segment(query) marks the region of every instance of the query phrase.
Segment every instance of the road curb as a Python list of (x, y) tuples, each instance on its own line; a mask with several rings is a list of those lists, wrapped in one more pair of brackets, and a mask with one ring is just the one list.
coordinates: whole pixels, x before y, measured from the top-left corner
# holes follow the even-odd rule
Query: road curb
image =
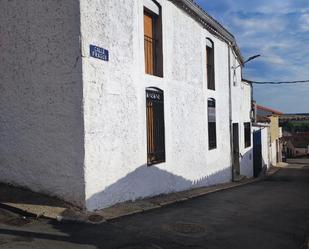
[[(222, 187), (223, 186), (214, 186), (206, 187), (205, 190), (197, 194), (193, 194), (185, 197), (180, 197), (179, 199), (158, 203), (156, 203), (157, 205), (151, 208), (143, 209), (141, 209), (121, 214), (122, 215), (116, 215), (112, 217), (105, 217), (106, 222), (107, 221), (111, 221), (116, 220), (120, 218), (126, 217), (140, 213), (141, 213), (156, 209), (177, 203), (185, 202), (185, 201), (200, 197), (209, 194), (234, 188), (254, 183), (262, 181), (266, 179), (271, 176), (276, 175), (274, 174), (278, 173), (281, 169), (282, 168), (272, 167), (272, 169), (266, 173), (267, 174), (257, 178), (252, 178), (244, 182), (234, 183), (230, 183), (226, 186)], [(175, 194), (182, 195), (179, 192), (177, 193), (172, 193)], [(194, 188), (193, 190), (188, 190), (194, 192)], [(97, 212), (102, 212), (102, 210)], [(104, 214), (101, 215), (104, 217)]]
[(1, 203), (0, 204), (0, 208), (11, 212), (19, 215), (31, 218), (37, 218), (39, 217), (35, 214), (30, 212), (28, 212), (22, 209), (18, 208), (8, 205)]
[(96, 224), (100, 224), (108, 221), (112, 221), (121, 218), (165, 207), (176, 203), (180, 203), (207, 195), (213, 193), (235, 188), (262, 181), (279, 172), (282, 169), (278, 167), (272, 167), (266, 174), (257, 178), (251, 178), (241, 182), (232, 182), (211, 186), (198, 188), (169, 194), (131, 202), (118, 204), (112, 207), (92, 212), (75, 212), (71, 210), (72, 215), (55, 215), (52, 217), (44, 215), (44, 212), (38, 215), (38, 214), (31, 211), (0, 203), (0, 208), (2, 208), (26, 217), (35, 218), (42, 218), (54, 220), (61, 222), (81, 223)]

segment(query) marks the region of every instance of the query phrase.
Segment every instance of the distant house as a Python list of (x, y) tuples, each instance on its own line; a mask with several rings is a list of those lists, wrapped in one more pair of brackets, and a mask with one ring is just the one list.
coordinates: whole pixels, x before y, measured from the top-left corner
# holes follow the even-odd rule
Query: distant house
[(280, 116), (280, 122), (293, 121), (298, 121), (298, 120), (300, 121), (309, 120), (309, 113), (301, 113), (297, 114), (284, 114)]
[(284, 139), (284, 152), (286, 153), (287, 157), (300, 157), (305, 156), (309, 154), (309, 132), (305, 132), (301, 133), (295, 134), (291, 136), (286, 136), (282, 139)]
[(292, 135), (292, 133), (287, 131), (283, 130), (283, 137), (291, 137)]
[(282, 162), (282, 130), (279, 126), (279, 117), (284, 114), (283, 113), (277, 110), (272, 109), (264, 106), (258, 105), (257, 104), (256, 109), (257, 121), (260, 122), (269, 124), (270, 142), (269, 140), (270, 154), (270, 162), (272, 165), (276, 165), (277, 163)]

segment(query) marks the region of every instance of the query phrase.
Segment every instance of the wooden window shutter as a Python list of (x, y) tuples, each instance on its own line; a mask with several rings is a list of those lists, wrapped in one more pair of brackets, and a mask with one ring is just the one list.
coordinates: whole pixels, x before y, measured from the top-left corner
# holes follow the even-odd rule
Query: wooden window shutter
[(145, 73), (153, 75), (154, 73), (154, 55), (155, 57), (154, 50), (154, 28), (153, 30), (154, 25), (154, 21), (152, 16), (146, 12), (144, 14), (144, 37), (145, 61)]

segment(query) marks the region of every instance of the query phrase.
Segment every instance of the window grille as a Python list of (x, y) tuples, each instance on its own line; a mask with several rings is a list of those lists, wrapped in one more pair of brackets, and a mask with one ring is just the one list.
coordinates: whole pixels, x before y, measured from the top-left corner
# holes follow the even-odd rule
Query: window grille
[(211, 98), (209, 99), (208, 100), (208, 132), (209, 146), (209, 150), (211, 150), (217, 148), (217, 144), (216, 125), (216, 103), (215, 99)]
[(146, 91), (146, 102), (147, 108), (146, 112), (147, 118), (147, 164), (151, 165), (163, 162), (165, 162), (165, 138), (164, 115), (164, 95), (162, 90), (155, 88), (148, 88)]
[(145, 65), (145, 73), (148, 74), (160, 77), (163, 77), (163, 60), (162, 37), (162, 24), (161, 7), (157, 3), (153, 2), (152, 6), (153, 5), (157, 7), (156, 12), (154, 12), (146, 7), (144, 7), (144, 43)]

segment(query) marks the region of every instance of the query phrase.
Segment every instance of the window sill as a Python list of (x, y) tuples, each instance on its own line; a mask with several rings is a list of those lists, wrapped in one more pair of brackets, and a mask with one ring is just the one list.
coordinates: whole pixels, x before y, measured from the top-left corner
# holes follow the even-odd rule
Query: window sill
[(208, 151), (213, 151), (217, 149), (217, 147), (213, 148), (209, 148)]
[(156, 75), (145, 73), (146, 76), (152, 77), (159, 78), (163, 79), (165, 77), (157, 75)]
[(148, 167), (151, 167), (155, 165), (161, 164), (167, 162), (164, 160), (160, 161), (159, 161), (148, 163), (147, 164)]

